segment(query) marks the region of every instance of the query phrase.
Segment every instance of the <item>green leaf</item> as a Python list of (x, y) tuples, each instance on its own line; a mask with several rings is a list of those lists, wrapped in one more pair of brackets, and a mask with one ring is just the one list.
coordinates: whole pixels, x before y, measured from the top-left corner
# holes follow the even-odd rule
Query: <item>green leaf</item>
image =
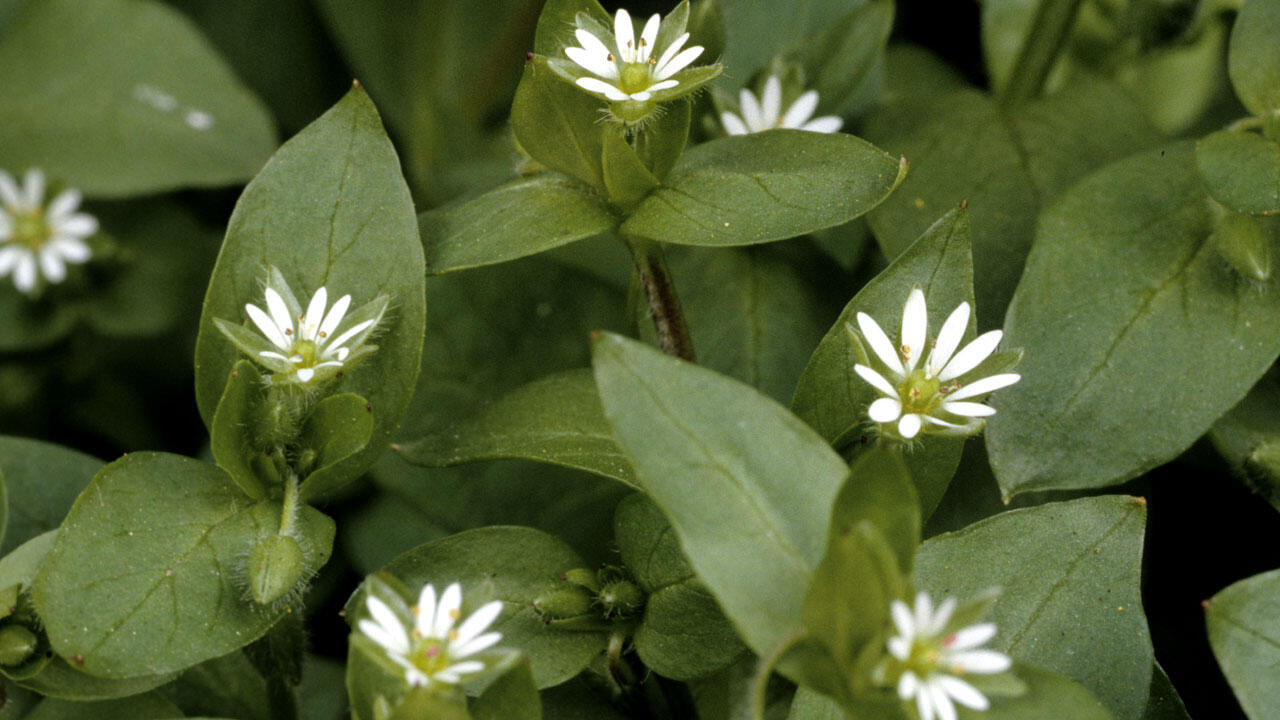
[[(34, 598), (54, 650), (87, 672), (106, 678), (128, 678), (174, 671), (236, 649), (259, 637), (283, 614), (285, 607), (261, 608), (245, 600), (245, 555), (260, 533), (276, 533), (281, 510), (279, 503), (250, 504), (222, 469), (175, 455), (139, 453), (124, 457), (101, 470), (72, 507), (34, 587)], [(298, 518), (299, 533), (307, 542), (306, 568), (313, 573), (328, 559), (334, 530), (332, 520), (307, 507)]]
[(1280, 511), (1280, 376), (1274, 370), (1268, 372), (1238, 404), (1214, 424), (1209, 433), (1209, 438), (1237, 474), (1241, 476), (1252, 489)]
[(634, 634), (636, 649), (645, 666), (664, 676), (683, 681), (704, 677), (724, 669), (746, 653), (746, 649), (721, 611), (714, 598), (696, 576), (680, 548), (678, 540), (660, 509), (643, 495), (636, 493), (619, 503), (615, 516), (615, 540), (624, 563), (648, 596), (643, 617)]
[[(825, 320), (837, 312), (834, 293), (821, 292), (826, 282), (835, 287), (844, 280), (811, 256), (798, 256), (797, 249), (783, 244), (757, 247), (729, 248), (668, 247), (667, 258), (700, 364), (754, 386), (763, 393), (785, 403), (793, 394), (809, 353), (826, 329)], [(646, 316), (642, 323), (652, 324)]]
[(767, 653), (798, 628), (805, 590), (823, 553), (831, 505), (848, 468), (820, 437), (780, 406), (746, 386), (708, 370), (678, 361), (642, 344), (607, 333), (596, 337), (593, 348), (596, 377), (605, 411), (623, 448), (630, 454), (641, 486), (668, 517), (690, 562), (749, 645), (760, 654)]
[(1147, 705), (1140, 720), (1192, 720), (1182, 701), (1167, 675), (1158, 662), (1154, 666)]
[(1246, 714), (1252, 720), (1273, 719), (1276, 708), (1280, 706), (1280, 690), (1275, 681), (1274, 669), (1280, 661), (1280, 632), (1275, 621), (1280, 615), (1280, 569), (1251, 577), (1233, 584), (1215, 595), (1206, 605), (1206, 621), (1210, 644), (1221, 668)]
[[(1118, 496), (1101, 496), (1006, 512), (958, 531), (930, 539), (920, 547), (913, 576), (918, 585), (939, 600), (944, 595), (964, 600), (998, 586), (1004, 591), (987, 616), (1000, 630), (988, 646), (1011, 655), (1014, 659), (1063, 674), (1088, 688), (1121, 720), (1139, 720), (1145, 706), (1152, 673), (1153, 652), (1141, 601), (1141, 560), (1146, 512), (1143, 500)], [(1018, 669), (1019, 679), (1035, 684)]]
[(552, 169), (565, 173), (600, 190), (605, 190), (601, 162), (603, 145), (600, 121), (602, 103), (587, 92), (560, 78), (547, 66), (547, 57), (539, 55), (526, 62), (523, 76), (517, 89), (511, 110), (511, 123), (517, 142), (533, 159)]
[(23, 68), (0, 87), (0, 167), (16, 170), (35, 166), (92, 196), (116, 197), (152, 193), (186, 187), (210, 187), (243, 182), (261, 167), (277, 143), (268, 110), (246, 89), (198, 30), (177, 11), (153, 1), (117, 2), (110, 0), (50, 0), (26, 3), (7, 26), (0, 42), (0, 66)]
[(314, 451), (313, 469), (303, 480), (299, 488), (300, 497), (323, 497), (349, 480), (351, 476), (339, 464), (366, 447), (373, 431), (375, 421), (371, 405), (362, 397), (353, 393), (328, 396), (316, 404), (304, 422), (299, 440), (300, 452)]
[(1033, 489), (1101, 487), (1131, 478), (1178, 455), (1241, 398), (1280, 354), (1280, 337), (1271, 331), (1280, 321), (1280, 292), (1260, 291), (1220, 260), (1209, 241), (1210, 209), (1195, 169), (1192, 144), (1185, 143), (1117, 162), (1081, 181), (1044, 212), (1031, 256), (1006, 320), (1006, 343), (1026, 348), (1021, 382), (997, 394), (991, 403), (1000, 411), (989, 421), (986, 439), (992, 467), (1006, 496)]
[(912, 170), (899, 189), (867, 217), (887, 257), (896, 258), (944, 212), (967, 200), (972, 228), (979, 330), (998, 326), (1023, 270), (1039, 209), (1066, 186), (1098, 165), (1151, 146), (1158, 137), (1131, 98), (1120, 88), (1103, 82), (1080, 82), (1050, 96), (1020, 105), (1007, 116), (991, 98), (970, 90), (907, 96), (871, 114), (865, 130), (868, 139), (907, 158)]
[(529, 661), (525, 658), (519, 656), (513, 664), (485, 689), (472, 703), (470, 709), (473, 720), (540, 720), (543, 716), (537, 687), (534, 683)]
[[(1227, 43), (1226, 19), (1212, 18), (1199, 31), (1185, 33), (1177, 43), (1150, 48), (1129, 63), (1117, 78), (1133, 96), (1157, 129), (1167, 134), (1180, 134), (1195, 126), (1215, 102), (1220, 102), (1223, 90), (1222, 59)], [(1205, 10), (1210, 5), (1206, 3), (1199, 6), (1197, 11), (1212, 17), (1212, 13)]]
[(786, 720), (846, 720), (846, 716), (839, 703), (827, 696), (805, 687), (799, 687), (796, 693)]
[(916, 493), (901, 452), (882, 448), (874, 448), (861, 454), (851, 465), (849, 475), (834, 502), (829, 532), (829, 542), (834, 542), (837, 537), (848, 533), (862, 523), (868, 523), (883, 536), (883, 540), (894, 556), (901, 573), (909, 573), (921, 538), (921, 520)]
[(613, 17), (595, 0), (547, 0), (538, 18), (534, 46), (534, 52), (551, 57), (558, 57), (564, 48), (578, 45), (574, 35), (577, 13), (583, 12), (596, 21), (612, 28)]
[(854, 5), (851, 10), (811, 37), (800, 50), (801, 59), (806, 71), (807, 88), (818, 92), (820, 101), (816, 114), (841, 114), (852, 103), (883, 55), (892, 25), (895, 12), (894, 3), (883, 0), (868, 0)]
[(172, 683), (161, 688), (159, 692), (182, 709), (187, 716), (241, 718), (245, 720), (274, 720), (268, 705), (266, 682), (241, 651), (238, 650), (188, 668)]
[(0, 556), (8, 555), (17, 547), (43, 533), (58, 528), (78, 495), (103, 465), (100, 460), (74, 450), (39, 441), (22, 438), (0, 436), (0, 471), (9, 505), (8, 519)]
[(210, 427), (229, 372), (238, 358), (237, 350), (214, 325), (215, 317), (239, 325), (247, 302), (260, 302), (267, 265), (278, 268), (293, 289), (308, 297), (322, 285), (334, 296), (350, 294), (356, 307), (385, 294), (393, 304), (378, 326), (377, 351), (333, 384), (332, 392), (352, 392), (366, 398), (373, 409), (374, 429), (367, 447), (331, 471), (345, 481), (363, 472), (383, 450), (405, 413), (418, 371), (424, 326), (424, 281), (421, 249), (411, 201), (399, 170), (399, 162), (372, 104), (358, 87), (322, 117), (284, 145), (243, 193), (230, 219), (227, 236), (209, 284), (196, 349), (196, 395), (202, 418)]
[(22, 720), (168, 720), (182, 716), (181, 711), (174, 705), (157, 694), (150, 693), (126, 698), (88, 702), (77, 702), (53, 698), (43, 700), (24, 716)]
[(1223, 130), (1210, 134), (1196, 144), (1196, 159), (1200, 174), (1210, 195), (1216, 200), (1236, 212), (1253, 215), (1268, 215), (1280, 211), (1280, 145), (1256, 133)]
[(428, 211), (419, 216), (419, 226), (425, 251), (428, 272), (434, 274), (502, 262), (537, 253), (615, 229), (619, 220), (594, 190), (556, 172), (543, 172), (512, 180), (482, 195), (460, 203)]
[(1061, 720), (1066, 717), (1075, 720), (1118, 720), (1126, 716), (1112, 714), (1088, 689), (1065, 677), (1033, 666), (1016, 663), (1012, 672), (1027, 688), (1024, 694), (1014, 697), (992, 697), (990, 709), (979, 713), (969, 713), (962, 711), (961, 717), (988, 720)]
[(62, 657), (53, 657), (37, 675), (17, 681), (20, 686), (39, 693), (44, 696), (79, 702), (114, 699), (137, 695), (159, 687), (173, 680), (177, 673), (166, 673), (119, 680), (99, 678), (76, 670)]
[(622, 225), (621, 234), (677, 244), (722, 246), (754, 244), (789, 238), (851, 220), (879, 204), (899, 184), (906, 169), (896, 159), (867, 142), (853, 136), (780, 129), (764, 133), (722, 138), (697, 145), (686, 152), (664, 181), (663, 186), (649, 196)]
[(787, 5), (786, 12), (779, 12), (777, 4), (774, 0), (723, 0), (726, 39), (725, 48), (725, 64), (732, 69), (736, 77), (747, 78), (770, 62), (774, 56), (806, 47), (813, 36), (839, 19), (850, 10), (850, 0), (794, 0)]
[[(908, 295), (914, 286), (921, 286), (927, 301), (930, 328), (939, 329), (947, 317), (962, 301), (974, 305), (973, 258), (971, 251), (969, 214), (965, 207), (950, 210), (853, 297), (819, 343), (801, 375), (792, 402), (792, 410), (828, 440), (841, 448), (865, 435), (866, 410), (879, 393), (853, 371), (859, 360), (845, 328), (856, 327), (856, 313), (865, 312), (886, 328), (897, 328)], [(922, 514), (927, 517), (938, 504), (958, 464), (963, 441), (955, 438), (925, 437), (922, 449), (905, 455), (920, 501)], [(965, 331), (963, 342), (974, 339), (974, 312)]]
[(635, 486), (634, 474), (626, 456), (618, 446), (601, 406), (594, 378), (589, 370), (576, 370), (550, 375), (528, 384), (479, 409), (475, 414), (432, 432), (421, 439), (400, 448), (402, 456), (411, 462), (432, 467), (441, 467), (487, 459), (520, 458), (577, 468)]
[(1246, 108), (1256, 116), (1265, 117), (1280, 109), (1280, 48), (1274, 40), (1280, 35), (1280, 4), (1273, 0), (1246, 0), (1242, 5), (1231, 32), (1228, 54), (1228, 71), (1237, 95)]
[[(551, 535), (531, 528), (494, 526), (470, 530), (424, 544), (398, 557), (386, 565), (386, 571), (415, 592), (429, 581), (440, 588), (454, 582), (461, 582), (464, 598), (479, 605), (494, 599), (504, 601), (504, 611), (490, 628), (502, 634), (504, 646), (521, 650), (529, 659), (537, 688), (546, 688), (575, 676), (606, 646), (606, 633), (599, 632), (553, 631), (545, 626), (533, 607), (533, 599), (556, 582), (567, 570), (582, 567), (582, 561), (573, 550)], [(354, 610), (348, 603), (348, 617)]]

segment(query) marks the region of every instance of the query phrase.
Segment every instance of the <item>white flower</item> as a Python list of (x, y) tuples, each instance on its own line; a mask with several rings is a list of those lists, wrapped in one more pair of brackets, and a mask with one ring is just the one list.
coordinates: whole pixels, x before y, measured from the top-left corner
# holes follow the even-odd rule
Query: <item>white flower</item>
[(1008, 670), (1012, 664), (1010, 658), (1002, 653), (979, 647), (995, 637), (997, 629), (993, 623), (982, 623), (959, 628), (949, 627), (956, 604), (954, 598), (945, 599), (935, 611), (927, 593), (919, 592), (913, 609), (897, 599), (891, 604), (891, 616), (898, 635), (888, 638), (887, 647), (890, 654), (903, 668), (897, 682), (898, 696), (905, 701), (915, 700), (920, 720), (957, 720), (954, 703), (976, 710), (986, 710), (990, 702), (978, 689), (960, 677), (966, 674), (992, 674)]
[(455, 583), (448, 586), (438, 600), (433, 585), (427, 584), (421, 591), (417, 605), (411, 608), (412, 617), (404, 617), (370, 592), (365, 604), (372, 619), (361, 619), (358, 624), (359, 631), (383, 649), (388, 657), (403, 669), (406, 682), (413, 686), (426, 686), (432, 683), (458, 684), (463, 676), (482, 671), (485, 663), (472, 657), (500, 641), (501, 633), (485, 631), (502, 612), (502, 601), (492, 601), (479, 608), (458, 625), (462, 598), (460, 585)]
[[(1020, 381), (1020, 374), (1004, 373), (959, 381), (994, 353), (1002, 337), (1001, 330), (993, 330), (978, 337), (957, 352), (969, 319), (970, 305), (963, 301), (947, 318), (933, 343), (926, 346), (927, 310), (923, 292), (917, 287), (912, 290), (904, 307), (900, 339), (896, 346), (873, 318), (862, 312), (857, 313), (857, 322), (862, 335), (884, 367), (884, 374), (864, 364), (855, 364), (855, 372), (884, 396), (871, 403), (868, 413), (872, 421), (881, 424), (882, 432), (910, 440), (923, 430), (949, 434), (972, 434), (982, 427), (982, 418), (995, 414), (995, 409), (973, 399)], [(927, 349), (928, 358), (921, 362)]]
[(578, 77), (574, 82), (583, 89), (599, 94), (612, 101), (649, 101), (654, 92), (675, 87), (680, 83), (673, 76), (693, 62), (704, 51), (702, 46), (683, 47), (690, 36), (687, 32), (682, 33), (661, 51), (655, 46), (662, 21), (658, 14), (651, 15), (637, 39), (630, 14), (624, 9), (619, 9), (614, 18), (614, 38), (601, 38), (582, 26), (575, 30), (575, 36), (582, 47), (567, 47), (564, 52), (572, 61), (596, 77)]
[(13, 177), (0, 170), (0, 278), (12, 273), (15, 286), (22, 292), (29, 293), (35, 289), (40, 274), (51, 284), (60, 283), (66, 276), (66, 263), (81, 264), (90, 259), (91, 250), (84, 240), (98, 231), (99, 224), (95, 218), (87, 214), (76, 212), (81, 200), (80, 192), (72, 189), (63, 190), (46, 205), (43, 201), (46, 180), (40, 169), (28, 169), (21, 189)]
[(730, 112), (721, 113), (722, 124), (729, 135), (744, 135), (779, 128), (797, 129), (823, 133), (835, 133), (842, 127), (842, 119), (836, 116), (827, 116), (811, 119), (820, 99), (816, 90), (808, 90), (795, 99), (786, 110), (782, 111), (782, 90), (779, 78), (771, 75), (767, 80), (759, 101), (750, 90), (743, 88), (740, 92), (740, 115)]
[(314, 293), (304, 313), (278, 270), (273, 267), (264, 292), (266, 311), (251, 303), (245, 305), (246, 314), (262, 335), (256, 335), (243, 326), (214, 319), (216, 326), (243, 351), (275, 374), (277, 380), (305, 383), (328, 379), (359, 357), (373, 351), (376, 347), (363, 344), (381, 318), (388, 304), (387, 296), (381, 296), (347, 316), (352, 296), (344, 295), (328, 308), (328, 289), (322, 286)]

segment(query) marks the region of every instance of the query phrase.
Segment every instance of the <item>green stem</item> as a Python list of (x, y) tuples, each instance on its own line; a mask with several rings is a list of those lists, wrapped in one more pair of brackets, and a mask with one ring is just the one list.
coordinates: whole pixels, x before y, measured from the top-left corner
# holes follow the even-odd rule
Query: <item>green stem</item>
[(1034, 20), (1013, 67), (1012, 73), (998, 98), (1003, 106), (1012, 107), (1033, 99), (1040, 94), (1073, 25), (1081, 0), (1040, 0)]
[(633, 257), (648, 303), (649, 313), (653, 320), (661, 349), (666, 353), (690, 362), (695, 362), (692, 341), (661, 248), (657, 243), (637, 238), (624, 238)]
[(750, 720), (763, 720), (766, 707), (766, 694), (768, 682), (775, 668), (785, 653), (805, 636), (802, 631), (795, 631), (783, 639), (769, 654), (761, 659), (751, 683), (750, 706)]

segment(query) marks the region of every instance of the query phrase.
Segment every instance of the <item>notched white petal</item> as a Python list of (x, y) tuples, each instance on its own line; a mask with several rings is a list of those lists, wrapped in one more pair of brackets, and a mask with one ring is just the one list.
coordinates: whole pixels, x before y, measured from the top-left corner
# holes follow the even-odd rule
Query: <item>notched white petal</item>
[(975, 368), (985, 360), (994, 352), (1002, 337), (1002, 330), (992, 330), (978, 337), (960, 350), (938, 374), (939, 379), (945, 382), (961, 376)]
[(954, 401), (983, 395), (1016, 383), (1022, 378), (1018, 373), (1005, 373), (982, 378), (963, 386), (948, 395), (948, 401)]

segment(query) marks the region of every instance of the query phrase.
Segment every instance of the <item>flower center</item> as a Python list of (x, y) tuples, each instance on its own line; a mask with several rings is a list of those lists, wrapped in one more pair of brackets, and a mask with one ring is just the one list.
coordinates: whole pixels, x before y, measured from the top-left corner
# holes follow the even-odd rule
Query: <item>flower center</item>
[(315, 365), (317, 361), (318, 348), (315, 342), (310, 340), (300, 339), (294, 342), (292, 349), (293, 353), (290, 357), (290, 361), (295, 365), (302, 367), (310, 367)]
[(645, 91), (653, 84), (649, 63), (632, 62), (626, 64), (621, 68), (619, 76), (619, 88), (628, 94)]
[(43, 210), (39, 208), (16, 213), (14, 230), (13, 241), (26, 245), (33, 250), (39, 250), (50, 238), (51, 232), (45, 221)]
[(904, 413), (918, 413), (927, 414), (941, 402), (941, 396), (939, 392), (941, 385), (940, 381), (926, 372), (922, 367), (913, 371), (898, 388), (904, 408)]
[(412, 664), (429, 677), (447, 668), (451, 663), (447, 650), (447, 643), (437, 638), (426, 638), (413, 648), (410, 654)]

